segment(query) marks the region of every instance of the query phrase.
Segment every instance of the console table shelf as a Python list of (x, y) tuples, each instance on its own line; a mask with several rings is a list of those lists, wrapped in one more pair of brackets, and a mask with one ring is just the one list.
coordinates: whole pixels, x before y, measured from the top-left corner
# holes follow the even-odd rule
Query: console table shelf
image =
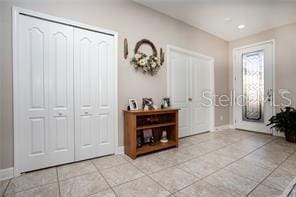
[[(140, 155), (147, 154), (153, 152), (178, 146), (178, 113), (179, 109), (165, 109), (161, 110), (155, 110), (143, 111), (145, 110), (130, 111), (124, 110), (124, 138), (125, 154), (126, 154), (133, 159)], [(144, 144), (143, 143), (142, 147), (137, 148), (137, 135), (145, 129), (152, 129), (155, 142), (154, 145)], [(167, 131), (168, 143), (161, 143), (160, 140), (163, 129)]]
[(137, 127), (137, 130), (140, 130), (152, 128), (156, 128), (169, 126), (176, 125), (176, 123), (174, 122), (170, 122), (172, 123), (168, 123), (154, 124), (150, 125), (142, 126)]

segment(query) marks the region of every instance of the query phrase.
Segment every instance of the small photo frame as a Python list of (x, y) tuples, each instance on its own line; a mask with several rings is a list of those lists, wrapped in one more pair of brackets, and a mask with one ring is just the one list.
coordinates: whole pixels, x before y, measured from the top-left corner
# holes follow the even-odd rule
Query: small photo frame
[(144, 144), (147, 144), (154, 145), (154, 141), (153, 130), (151, 129), (145, 129), (141, 132), (143, 133), (143, 138)]
[(154, 104), (152, 98), (143, 98), (143, 109), (153, 110), (154, 109), (153, 104)]
[(165, 97), (164, 99), (163, 97), (163, 108), (167, 108), (171, 106), (170, 102), (170, 98), (169, 97)]
[(138, 105), (136, 99), (129, 99), (129, 108), (131, 111), (138, 110)]

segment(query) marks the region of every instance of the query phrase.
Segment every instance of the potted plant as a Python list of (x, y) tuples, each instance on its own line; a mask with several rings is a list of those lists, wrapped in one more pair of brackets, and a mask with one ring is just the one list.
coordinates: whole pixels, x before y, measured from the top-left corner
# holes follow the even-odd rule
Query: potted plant
[(272, 126), (271, 128), (274, 128), (279, 131), (285, 133), (286, 140), (289, 142), (296, 143), (296, 112), (295, 108), (291, 107), (285, 107), (285, 110), (281, 109), (281, 111), (274, 116), (269, 119), (269, 123), (270, 122), (267, 126), (273, 125)]

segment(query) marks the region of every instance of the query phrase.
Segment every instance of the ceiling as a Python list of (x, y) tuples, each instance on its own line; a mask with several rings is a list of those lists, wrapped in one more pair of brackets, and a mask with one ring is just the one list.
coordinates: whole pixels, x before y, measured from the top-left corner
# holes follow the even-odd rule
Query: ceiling
[[(198, 28), (217, 36), (225, 40), (230, 41), (234, 40), (280, 26), (296, 22), (296, 0), (133, 0), (136, 2), (170, 16)], [(238, 29), (238, 25), (242, 25), (242, 24), (246, 27), (242, 29)]]

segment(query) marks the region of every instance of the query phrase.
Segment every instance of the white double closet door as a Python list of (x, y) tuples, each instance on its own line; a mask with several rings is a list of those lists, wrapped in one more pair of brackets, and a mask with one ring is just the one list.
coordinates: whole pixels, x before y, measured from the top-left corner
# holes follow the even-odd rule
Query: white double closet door
[(200, 55), (180, 49), (170, 48), (169, 51), (169, 71), (168, 75), (169, 91), (169, 95), (171, 98), (172, 107), (180, 108), (179, 117), (179, 137), (184, 137), (212, 130), (213, 118), (213, 106), (210, 101), (213, 91), (213, 77), (212, 75), (213, 59), (209, 57), (204, 57)]
[(18, 18), (16, 44), (17, 52), (14, 83), (15, 83), (15, 93), (14, 104), (16, 116), (15, 123), (16, 135), (16, 154), (15, 159), (18, 164), (19, 172), (23, 172), (71, 162), (114, 153), (114, 76), (113, 72), (114, 66), (114, 40), (113, 36), (61, 24), (19, 14)]

